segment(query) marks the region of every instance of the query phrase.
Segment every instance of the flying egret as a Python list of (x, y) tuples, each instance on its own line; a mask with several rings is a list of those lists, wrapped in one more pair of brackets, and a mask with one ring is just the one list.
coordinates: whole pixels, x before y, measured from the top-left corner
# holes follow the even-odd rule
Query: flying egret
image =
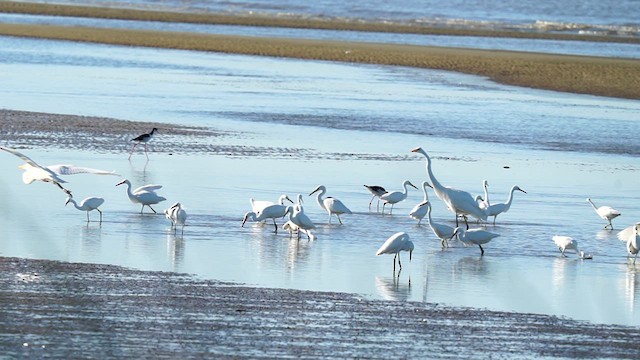
[(87, 216), (87, 222), (90, 222), (89, 216), (89, 212), (93, 210), (97, 210), (100, 214), (100, 224), (102, 221), (102, 211), (98, 208), (104, 203), (104, 199), (99, 197), (88, 197), (82, 200), (79, 205), (70, 195), (65, 202), (65, 206), (70, 203), (72, 203), (76, 209), (81, 211), (85, 211)]
[(459, 240), (466, 244), (473, 244), (478, 245), (481, 251), (481, 255), (484, 255), (484, 250), (482, 245), (488, 243), (493, 239), (501, 235), (484, 230), (480, 229), (471, 229), (467, 230), (461, 227), (456, 227), (453, 234), (451, 238), (457, 235), (458, 240)]
[(380, 197), (381, 196), (387, 192), (385, 188), (381, 186), (373, 185), (364, 185), (364, 186), (372, 195), (372, 197), (369, 204), (369, 208), (370, 210), (374, 198), (378, 197), (377, 207), (377, 211), (379, 211), (379, 207)]
[(626, 242), (627, 250), (628, 254), (627, 259), (630, 255), (634, 255), (633, 263), (635, 264), (636, 259), (640, 250), (640, 221), (634, 225), (632, 225), (624, 229), (617, 234), (618, 239)]
[(259, 222), (268, 219), (272, 219), (275, 229), (276, 235), (278, 228), (275, 219), (284, 217), (286, 214), (287, 206), (276, 204), (267, 206), (257, 213), (252, 211), (246, 213), (241, 224), (242, 228), (246, 222), (249, 218), (254, 221)]
[(339, 216), (341, 214), (351, 214), (352, 212), (339, 200), (335, 198), (331, 197), (327, 197), (323, 199), (323, 197), (326, 192), (326, 188), (324, 185), (320, 185), (313, 191), (308, 195), (310, 196), (317, 192), (318, 192), (316, 199), (320, 207), (329, 213), (329, 224), (331, 224), (331, 215), (335, 213), (341, 225), (342, 222)]
[(574, 252), (579, 253), (578, 244), (577, 240), (574, 240), (572, 237), (559, 235), (554, 235), (552, 239), (560, 251), (562, 256), (566, 257), (565, 251), (569, 250), (573, 250)]
[(158, 130), (158, 129), (154, 127), (151, 132), (140, 135), (130, 140), (135, 142), (130, 152), (129, 159), (131, 158), (133, 151), (137, 145), (141, 144), (143, 143), (145, 147), (145, 154), (148, 160), (148, 157), (149, 159), (147, 152), (147, 143), (152, 139), (154, 135)]
[[(312, 220), (305, 214), (302, 205), (297, 204), (293, 206), (288, 206), (286, 210), (286, 214), (289, 214), (289, 221), (297, 228), (298, 232), (298, 240), (300, 237), (300, 231), (303, 231), (307, 235), (309, 240), (313, 239), (313, 235), (310, 232), (311, 229), (315, 229), (316, 227)], [(294, 229), (293, 225), (291, 228)]]
[(433, 174), (431, 166), (431, 160), (427, 153), (420, 147), (417, 147), (410, 151), (422, 154), (426, 159), (426, 168), (429, 179), (436, 195), (445, 202), (449, 210), (455, 213), (456, 227), (458, 224), (458, 215), (462, 215), (464, 218), (468, 229), (468, 225), (466, 215), (470, 215), (480, 220), (487, 220), (487, 214), (480, 207), (471, 194), (467, 192), (449, 187), (445, 187), (437, 180)]
[(526, 194), (526, 191), (522, 190), (519, 186), (513, 186), (510, 191), (508, 199), (506, 203), (500, 203), (491, 205), (487, 208), (485, 210), (487, 216), (493, 216), (494, 218), (493, 224), (495, 225), (496, 219), (498, 215), (502, 213), (506, 213), (510, 208), (513, 199), (513, 195), (515, 191), (520, 191)]
[(276, 203), (270, 201), (260, 200), (255, 200), (252, 198), (250, 198), (251, 208), (252, 206), (252, 211), (256, 213), (256, 214), (266, 207), (272, 205), (276, 204), (280, 205), (284, 205), (285, 200), (287, 200), (292, 203), (294, 203), (286, 194), (282, 194)]
[(424, 194), (424, 198), (422, 202), (414, 206), (414, 208), (409, 212), (409, 216), (414, 219), (418, 221), (419, 226), (424, 217), (427, 213), (427, 207), (426, 205), (429, 199), (428, 198), (427, 188), (432, 186), (425, 180), (422, 184)]
[(441, 244), (443, 249), (447, 246), (447, 241), (453, 237), (455, 229), (449, 225), (437, 223), (433, 222), (431, 215), (432, 209), (431, 203), (428, 201), (426, 201), (424, 207), (428, 208), (427, 209), (427, 218), (431, 229), (434, 234), (441, 240)]
[(386, 240), (384, 244), (380, 247), (376, 253), (377, 256), (384, 254), (394, 254), (393, 265), (393, 270), (395, 273), (396, 263), (396, 258), (397, 258), (400, 269), (402, 269), (400, 258), (400, 251), (408, 251), (410, 262), (412, 257), (412, 253), (414, 249), (414, 245), (409, 236), (406, 232), (397, 232)]
[(142, 205), (141, 210), (141, 215), (143, 212), (144, 206), (148, 206), (154, 213), (158, 213), (150, 206), (166, 200), (166, 198), (158, 195), (155, 191), (163, 187), (160, 185), (151, 184), (139, 187), (132, 191), (131, 188), (131, 183), (127, 178), (115, 185), (118, 186), (123, 184), (127, 184), (127, 194), (129, 198), (132, 203), (137, 203)]
[(620, 211), (617, 210), (609, 206), (602, 206), (598, 207), (594, 204), (590, 198), (587, 198), (587, 202), (588, 201), (599, 216), (606, 221), (608, 221), (608, 225), (604, 225), (604, 229), (609, 229), (613, 230), (613, 226), (611, 221), (615, 218), (621, 215)]
[(410, 186), (416, 189), (419, 189), (408, 180), (405, 180), (402, 185), (404, 191), (396, 191), (388, 192), (380, 196), (380, 198), (383, 202), (383, 208), (382, 212), (384, 213), (384, 211), (386, 204), (391, 204), (391, 209), (389, 214), (391, 214), (393, 209), (394, 204), (402, 201), (407, 198), (408, 192), (407, 186)]

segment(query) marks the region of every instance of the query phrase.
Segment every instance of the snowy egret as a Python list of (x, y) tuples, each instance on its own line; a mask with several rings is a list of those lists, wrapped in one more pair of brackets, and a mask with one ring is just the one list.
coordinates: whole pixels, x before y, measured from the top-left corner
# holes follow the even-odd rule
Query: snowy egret
[(140, 214), (143, 214), (144, 206), (148, 206), (154, 213), (158, 213), (150, 206), (166, 200), (166, 198), (158, 195), (155, 191), (163, 187), (160, 185), (151, 184), (139, 187), (132, 191), (131, 188), (131, 183), (127, 178), (115, 185), (118, 186), (123, 184), (127, 184), (127, 194), (129, 198), (132, 203), (137, 203), (142, 205)]
[(332, 214), (336, 214), (341, 225), (342, 222), (339, 216), (341, 214), (351, 214), (352, 212), (339, 200), (335, 198), (331, 197), (327, 197), (323, 199), (323, 196), (326, 192), (326, 188), (324, 185), (320, 185), (313, 191), (308, 195), (310, 196), (317, 192), (318, 192), (316, 199), (320, 207), (329, 213), (329, 224), (331, 224), (331, 218)]
[(410, 217), (418, 221), (419, 226), (424, 217), (427, 213), (427, 207), (426, 205), (429, 199), (428, 198), (427, 188), (431, 188), (431, 185), (425, 180), (422, 184), (424, 195), (423, 201), (415, 206), (409, 213)]
[(391, 204), (391, 209), (389, 214), (391, 214), (393, 209), (394, 204), (398, 203), (406, 199), (408, 194), (407, 186), (410, 186), (416, 189), (419, 189), (408, 180), (405, 180), (402, 184), (403, 191), (396, 191), (388, 192), (380, 196), (380, 198), (383, 202), (383, 208), (382, 212), (384, 213), (384, 211), (386, 204)]
[(177, 228), (180, 224), (181, 228), (182, 226), (181, 231), (182, 235), (184, 232), (184, 226), (186, 225), (186, 221), (188, 216), (185, 209), (182, 206), (179, 202), (178, 202), (170, 213), (172, 218), (172, 221), (175, 225), (174, 230), (174, 234), (177, 230)]
[(408, 251), (410, 262), (412, 257), (412, 253), (414, 249), (414, 245), (409, 236), (406, 232), (398, 232), (388, 238), (385, 242), (379, 249), (376, 253), (377, 256), (384, 254), (394, 254), (393, 265), (393, 270), (395, 273), (396, 263), (396, 258), (397, 258), (400, 269), (402, 269), (400, 258), (400, 251)]
[(82, 200), (79, 205), (70, 195), (65, 202), (65, 206), (70, 203), (72, 203), (76, 209), (81, 211), (85, 211), (87, 216), (87, 222), (89, 222), (89, 212), (93, 210), (97, 210), (100, 214), (100, 224), (102, 221), (102, 211), (98, 208), (104, 203), (104, 199), (99, 197), (88, 197)]
[(243, 227), (247, 220), (250, 218), (254, 221), (262, 221), (268, 219), (272, 219), (275, 229), (276, 235), (278, 228), (275, 219), (284, 217), (286, 214), (287, 206), (276, 204), (267, 206), (257, 213), (252, 211), (245, 214), (243, 221), (241, 226)]
[(466, 244), (473, 244), (478, 245), (481, 251), (481, 255), (484, 255), (484, 250), (482, 245), (488, 243), (493, 239), (501, 235), (484, 230), (480, 229), (471, 229), (467, 230), (461, 227), (456, 227), (453, 234), (451, 238), (457, 235), (458, 240), (459, 240)]
[(434, 234), (441, 240), (441, 244), (443, 249), (447, 246), (447, 241), (453, 237), (455, 229), (449, 225), (437, 223), (433, 222), (431, 215), (432, 209), (431, 203), (427, 200), (425, 206), (427, 209), (427, 218), (431, 229)]
[[(310, 232), (311, 229), (315, 229), (316, 227), (312, 220), (305, 214), (302, 205), (297, 204), (293, 206), (288, 206), (286, 210), (286, 214), (289, 214), (289, 221), (294, 224), (298, 231), (298, 240), (300, 237), (299, 231), (304, 231), (307, 235), (309, 240), (313, 239), (313, 236)], [(291, 228), (294, 229), (294, 227)]]
[(566, 257), (565, 251), (569, 250), (573, 250), (574, 252), (579, 253), (578, 244), (577, 240), (574, 240), (572, 237), (559, 235), (554, 235), (552, 239), (560, 251), (562, 256)]
[(130, 152), (129, 159), (131, 158), (133, 151), (137, 145), (143, 143), (145, 147), (145, 154), (148, 160), (147, 148), (147, 144), (158, 130), (158, 129), (154, 127), (150, 133), (146, 133), (138, 136), (130, 140), (135, 142)]
[(172, 229), (175, 225), (174, 217), (174, 213), (177, 209), (180, 204), (177, 202), (176, 202), (168, 208), (169, 209), (164, 210), (165, 217), (171, 222), (171, 227)]
[(377, 211), (379, 211), (379, 206), (380, 198), (378, 198), (387, 192), (385, 188), (381, 186), (373, 185), (364, 185), (364, 186), (372, 195), (372, 197), (369, 204), (369, 208), (370, 210), (374, 198), (378, 197), (377, 207)]
[(294, 202), (285, 194), (282, 194), (276, 203), (270, 201), (260, 200), (255, 200), (252, 198), (250, 198), (251, 208), (252, 206), (252, 211), (256, 213), (256, 214), (266, 207), (272, 205), (276, 204), (280, 205), (284, 205), (284, 202), (287, 200), (292, 203)]
[(598, 215), (604, 220), (608, 221), (608, 225), (604, 225), (604, 229), (609, 229), (613, 230), (613, 226), (611, 221), (615, 218), (621, 215), (620, 211), (617, 210), (609, 206), (603, 206), (597, 207), (590, 198), (587, 198), (587, 202), (589, 202)]
[(526, 194), (526, 191), (522, 190), (519, 186), (513, 186), (510, 191), (508, 199), (506, 203), (501, 203), (490, 205), (485, 210), (487, 216), (493, 216), (494, 218), (493, 224), (495, 225), (496, 219), (498, 215), (502, 213), (506, 213), (510, 208), (513, 199), (513, 195), (515, 191), (520, 191)]
[(433, 174), (431, 166), (431, 160), (427, 153), (420, 147), (417, 147), (410, 151), (422, 154), (426, 159), (426, 168), (429, 179), (436, 195), (445, 202), (449, 210), (455, 213), (456, 227), (458, 224), (458, 215), (463, 215), (468, 226), (466, 215), (470, 215), (478, 219), (483, 220), (487, 220), (487, 215), (480, 207), (471, 194), (467, 192), (449, 187), (445, 187), (437, 180)]
[(634, 259), (633, 262), (635, 263), (638, 253), (640, 250), (640, 221), (634, 225), (632, 225), (624, 229), (617, 234), (618, 239), (626, 242), (627, 250), (628, 254), (627, 259), (630, 255), (634, 255)]

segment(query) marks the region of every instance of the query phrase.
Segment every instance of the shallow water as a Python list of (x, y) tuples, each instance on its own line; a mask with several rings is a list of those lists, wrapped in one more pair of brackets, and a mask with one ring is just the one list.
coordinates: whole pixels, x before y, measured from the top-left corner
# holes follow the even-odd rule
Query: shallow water
[[(141, 152), (127, 162), (128, 142), (123, 140), (121, 153), (27, 147), (21, 150), (42, 164), (69, 163), (117, 171), (136, 185), (159, 183), (167, 200), (155, 208), (160, 212), (177, 200), (184, 204), (190, 216), (183, 236), (174, 236), (164, 215), (139, 214), (139, 206), (130, 204), (116, 177), (74, 176), (68, 184), (78, 199), (93, 195), (105, 197), (103, 224), (86, 223), (84, 214), (64, 204), (65, 195), (50, 184), (21, 184), (17, 158), (3, 152), (0, 162), (5, 174), (0, 180), (0, 255), (115, 264), (144, 269), (186, 272), (207, 278), (265, 286), (355, 292), (371, 298), (422, 301), (504, 310), (552, 314), (605, 323), (640, 325), (638, 266), (627, 265), (625, 247), (604, 225), (585, 200), (588, 195), (599, 205), (612, 205), (624, 213), (614, 224), (618, 230), (639, 220), (637, 185), (637, 145), (616, 144), (616, 137), (638, 132), (638, 102), (506, 87), (473, 77), (433, 71), (108, 46), (2, 38), (0, 71), (7, 76), (0, 87), (0, 107), (14, 109), (191, 124), (238, 131), (243, 135), (212, 139), (212, 143), (309, 149), (309, 155), (299, 159), (273, 156), (230, 157), (191, 153), (163, 154), (161, 134), (147, 162)], [(362, 184), (376, 184), (397, 190), (406, 178), (417, 184), (426, 179), (424, 161), (409, 149), (422, 145), (434, 158), (434, 169), (441, 182), (480, 194), (482, 179), (489, 179), (492, 201), (505, 201), (509, 187), (518, 183), (528, 194), (517, 193), (511, 210), (487, 228), (502, 235), (487, 245), (482, 258), (477, 247), (464, 247), (454, 240), (445, 252), (426, 226), (419, 227), (405, 214), (422, 199), (421, 191), (410, 191), (408, 200), (395, 206), (392, 216), (367, 210), (370, 196)], [(274, 201), (281, 193), (305, 195), (305, 211), (318, 225), (315, 242), (290, 240), (287, 233), (272, 234), (272, 226), (250, 223), (240, 228), (242, 217), (249, 208), (249, 198)], [(390, 256), (374, 256), (379, 246), (396, 231), (407, 231), (417, 245), (411, 263), (403, 253), (403, 271), (393, 274)], [(345, 225), (327, 225), (327, 216), (307, 194), (320, 184), (326, 184), (330, 195), (342, 199), (355, 213), (343, 218)], [(554, 234), (572, 235), (594, 259), (561, 258), (551, 239)], [(432, 194), (435, 221), (453, 223), (453, 215)], [(561, 146), (547, 144), (546, 135), (567, 142)], [(445, 133), (448, 126), (458, 128), (454, 135)]]

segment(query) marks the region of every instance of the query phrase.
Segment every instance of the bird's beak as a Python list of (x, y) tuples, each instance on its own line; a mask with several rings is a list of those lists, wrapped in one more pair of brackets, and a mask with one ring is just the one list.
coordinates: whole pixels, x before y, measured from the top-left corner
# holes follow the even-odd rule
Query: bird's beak
[(527, 192), (521, 189), (518, 189), (521, 191), (526, 194)]
[(409, 183), (409, 185), (416, 189), (418, 189), (416, 186), (411, 183)]
[(413, 149), (412, 148), (411, 152), (417, 152), (420, 151), (418, 150), (422, 148), (419, 147), (417, 147)]
[(409, 254), (410, 262), (412, 259), (412, 252), (414, 251), (410, 251)]
[(293, 204), (294, 203), (287, 195), (286, 200), (287, 200)]
[(314, 193), (318, 191), (318, 189), (317, 189), (313, 191), (308, 195), (310, 196), (314, 194)]
[(246, 222), (248, 217), (246, 215), (243, 219), (241, 227), (243, 227)]
[(66, 203), (65, 201), (65, 206), (70, 202), (71, 198), (67, 198)]
[(118, 186), (124, 184), (124, 181), (122, 181), (117, 184), (115, 185)]

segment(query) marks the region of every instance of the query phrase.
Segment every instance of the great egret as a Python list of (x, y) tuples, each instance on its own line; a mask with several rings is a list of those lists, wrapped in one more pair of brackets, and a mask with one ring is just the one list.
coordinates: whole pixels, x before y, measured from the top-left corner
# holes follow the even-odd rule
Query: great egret
[(480, 207), (471, 194), (465, 191), (443, 186), (435, 177), (433, 174), (431, 166), (431, 160), (427, 153), (420, 147), (417, 147), (410, 151), (422, 154), (426, 159), (426, 168), (429, 179), (436, 195), (445, 202), (449, 210), (455, 213), (456, 227), (458, 224), (458, 215), (463, 215), (468, 226), (466, 216), (469, 215), (481, 220), (487, 220), (487, 215)]
[(513, 186), (510, 191), (508, 199), (506, 203), (501, 203), (490, 205), (485, 210), (487, 216), (494, 216), (493, 224), (495, 225), (496, 219), (498, 215), (502, 213), (506, 213), (510, 208), (513, 199), (513, 195), (515, 191), (520, 191), (526, 194), (526, 191), (522, 190), (519, 186)]
[(381, 196), (387, 192), (385, 188), (381, 186), (373, 185), (364, 185), (364, 186), (372, 195), (372, 197), (369, 204), (369, 208), (370, 210), (374, 198), (378, 197), (377, 207), (377, 211), (379, 211), (379, 207), (380, 197)]
[(457, 235), (458, 240), (459, 240), (466, 244), (473, 244), (478, 245), (481, 251), (481, 255), (484, 255), (484, 250), (482, 245), (488, 243), (493, 239), (501, 235), (484, 230), (480, 229), (471, 229), (467, 230), (461, 227), (456, 227), (453, 234), (451, 238)]
[(65, 206), (70, 203), (72, 203), (76, 209), (81, 211), (85, 211), (87, 216), (87, 222), (90, 222), (89, 216), (89, 212), (93, 210), (97, 210), (100, 214), (100, 224), (102, 221), (102, 211), (98, 208), (104, 203), (104, 199), (99, 197), (88, 197), (82, 200), (79, 205), (70, 195), (65, 202)]
[(552, 239), (560, 251), (562, 256), (566, 257), (565, 250), (572, 250), (577, 253), (579, 253), (578, 244), (577, 240), (574, 240), (572, 237), (559, 235), (554, 235)]
[(412, 253), (414, 249), (414, 245), (409, 236), (406, 232), (398, 232), (393, 235), (386, 240), (384, 244), (380, 247), (376, 253), (377, 256), (384, 254), (394, 254), (393, 265), (393, 270), (395, 273), (396, 263), (396, 258), (397, 258), (400, 269), (402, 269), (400, 258), (400, 251), (408, 251), (410, 262), (412, 257)]
[(148, 160), (148, 157), (149, 159), (147, 152), (147, 143), (152, 139), (154, 135), (158, 130), (158, 129), (154, 127), (151, 132), (140, 135), (130, 140), (135, 142), (130, 152), (129, 159), (131, 158), (133, 151), (137, 145), (141, 144), (143, 143), (145, 147), (145, 154)]
[(604, 225), (604, 229), (609, 229), (613, 230), (613, 226), (611, 221), (615, 218), (621, 215), (620, 211), (617, 210), (609, 206), (602, 206), (598, 207), (594, 204), (590, 198), (587, 198), (587, 202), (589, 202), (598, 215), (604, 220), (608, 221), (608, 225)]
[(166, 198), (158, 195), (155, 191), (163, 187), (160, 185), (151, 184), (139, 187), (132, 191), (131, 188), (131, 183), (127, 178), (115, 185), (118, 186), (123, 184), (127, 184), (127, 194), (131, 202), (141, 204), (141, 215), (143, 212), (144, 206), (148, 206), (154, 213), (158, 213), (150, 206), (166, 200)]
[[(315, 229), (316, 227), (312, 220), (305, 214), (302, 206), (298, 204), (293, 206), (288, 206), (286, 210), (286, 214), (289, 214), (289, 220), (295, 227), (298, 231), (297, 238), (300, 239), (300, 231), (304, 231), (310, 241), (314, 237), (310, 232), (311, 229)], [(292, 225), (290, 229), (295, 229)]]
[(414, 208), (409, 212), (409, 216), (414, 219), (418, 221), (418, 226), (426, 214), (428, 210), (426, 205), (429, 199), (428, 197), (427, 188), (431, 188), (431, 185), (425, 180), (422, 184), (423, 191), (424, 193), (424, 197), (422, 202), (414, 206)]
[(431, 203), (427, 200), (424, 206), (427, 208), (427, 218), (431, 229), (434, 234), (441, 240), (441, 244), (443, 249), (448, 246), (446, 242), (454, 236), (454, 228), (448, 225), (433, 222), (431, 215), (432, 209)]
[(390, 213), (391, 215), (393, 208), (394, 204), (402, 201), (407, 198), (408, 192), (407, 186), (410, 186), (416, 189), (418, 188), (409, 181), (410, 180), (405, 180), (402, 185), (403, 191), (396, 191), (388, 192), (380, 196), (380, 198), (383, 202), (383, 208), (382, 212), (384, 213), (384, 211), (386, 204), (391, 204), (391, 208)]
[(634, 259), (633, 262), (635, 263), (637, 257), (640, 250), (640, 221), (634, 225), (632, 225), (624, 229), (617, 234), (618, 239), (626, 242), (627, 250), (628, 254), (627, 259), (630, 255), (634, 255)]
[(243, 227), (247, 220), (250, 218), (254, 221), (259, 222), (268, 219), (272, 219), (275, 229), (276, 235), (278, 228), (275, 219), (284, 217), (286, 214), (287, 206), (276, 204), (267, 206), (257, 213), (252, 211), (246, 213), (243, 219), (242, 226)]
[(331, 215), (335, 213), (341, 225), (342, 223), (339, 214), (351, 214), (352, 212), (339, 200), (335, 198), (331, 197), (327, 197), (323, 199), (323, 197), (326, 192), (326, 188), (324, 185), (320, 185), (313, 191), (308, 195), (310, 196), (317, 192), (318, 193), (316, 199), (320, 207), (329, 213), (329, 224), (331, 224)]
[(286, 194), (282, 194), (276, 203), (270, 201), (260, 200), (255, 200), (252, 198), (250, 198), (251, 208), (252, 206), (252, 211), (256, 213), (256, 214), (266, 207), (272, 205), (276, 204), (280, 205), (284, 205), (284, 202), (287, 200), (292, 203), (294, 203)]

